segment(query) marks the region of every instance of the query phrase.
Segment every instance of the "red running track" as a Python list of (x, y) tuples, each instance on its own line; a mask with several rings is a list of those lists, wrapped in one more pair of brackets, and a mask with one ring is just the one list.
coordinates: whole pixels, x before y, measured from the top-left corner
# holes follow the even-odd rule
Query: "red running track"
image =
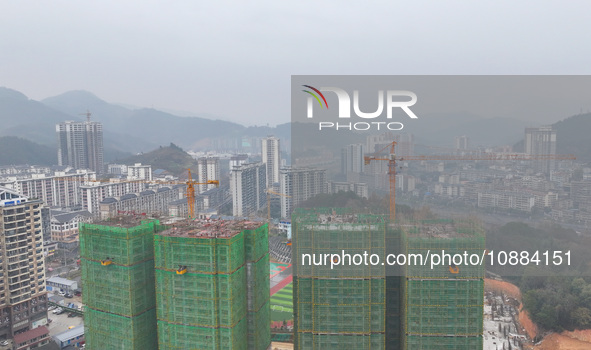
[(270, 293), (271, 296), (286, 286), (293, 281), (293, 277), (291, 275), (285, 278), (280, 282), (278, 284), (271, 288)]

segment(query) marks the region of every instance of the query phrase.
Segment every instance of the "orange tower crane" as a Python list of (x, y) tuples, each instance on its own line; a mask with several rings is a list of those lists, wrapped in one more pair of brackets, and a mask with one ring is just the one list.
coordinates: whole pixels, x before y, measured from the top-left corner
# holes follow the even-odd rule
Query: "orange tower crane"
[[(189, 219), (195, 218), (195, 185), (210, 184), (214, 185), (219, 186), (219, 180), (208, 180), (204, 182), (193, 181), (190, 169), (188, 169), (188, 179), (187, 181), (147, 180), (130, 180), (126, 182), (136, 182), (149, 184), (172, 185), (176, 185), (181, 184), (187, 186), (186, 195), (188, 205), (188, 209)], [(105, 179), (93, 180), (95, 179), (83, 180), (66, 177), (59, 177), (55, 179), (62, 181), (89, 182), (111, 183), (112, 181), (109, 179)]]
[[(394, 141), (372, 155), (368, 155), (364, 156), (364, 164), (368, 165), (373, 161), (388, 161), (388, 169), (390, 193), (389, 196), (389, 219), (392, 224), (395, 219), (395, 195), (396, 171), (397, 161), (407, 161), (416, 160), (420, 161), (433, 160), (487, 160), (491, 161), (498, 160), (572, 160), (576, 159), (572, 154), (563, 155), (551, 155), (547, 154), (539, 155), (512, 154), (496, 153), (487, 153), (471, 155), (422, 155), (398, 157), (395, 152), (395, 147), (397, 143)], [(383, 152), (389, 149), (389, 155), (385, 158)]]

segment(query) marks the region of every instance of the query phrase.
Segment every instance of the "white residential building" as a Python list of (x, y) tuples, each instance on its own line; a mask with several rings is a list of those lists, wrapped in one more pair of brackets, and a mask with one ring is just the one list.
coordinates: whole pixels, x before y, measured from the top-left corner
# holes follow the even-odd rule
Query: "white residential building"
[[(204, 183), (210, 180), (220, 180), (221, 176), (219, 161), (219, 157), (202, 157), (198, 159), (198, 180), (200, 183)], [(202, 185), (198, 185), (198, 192), (201, 193), (205, 192), (211, 189), (216, 188), (216, 185), (210, 184), (211, 185), (204, 184)]]
[(238, 217), (247, 216), (257, 211), (266, 205), (266, 168), (264, 163), (251, 163), (249, 164), (244, 164), (240, 166), (232, 168), (231, 173), (230, 187), (232, 195), (233, 205), (233, 215)]
[(136, 163), (132, 166), (128, 166), (127, 169), (127, 178), (130, 180), (146, 180), (151, 181), (152, 179), (152, 172), (151, 165), (143, 165), (140, 163)]
[(77, 169), (90, 169), (98, 173), (103, 173), (103, 158), (104, 154), (103, 145), (103, 134), (102, 123), (88, 121), (84, 122), (65, 121), (56, 125), (56, 131), (58, 139), (58, 161), (59, 165), (67, 165)]
[[(554, 130), (552, 126), (541, 126), (543, 127), (531, 128), (525, 128), (525, 153), (529, 155), (540, 155), (545, 154), (552, 155), (556, 155), (556, 130)], [(535, 172), (551, 173), (550, 172), (556, 169), (556, 159), (539, 159), (531, 161)]]
[(281, 212), (282, 218), (288, 218), (295, 207), (302, 202), (319, 194), (326, 192), (326, 170), (322, 169), (286, 167), (281, 169)]
[(100, 202), (109, 197), (119, 197), (129, 193), (135, 193), (143, 191), (146, 188), (147, 184), (139, 181), (120, 181), (112, 180), (112, 182), (106, 183), (92, 183), (88, 185), (80, 186), (81, 194), (81, 202), (82, 208), (87, 210), (94, 216), (99, 216), (100, 212)]
[(55, 172), (51, 175), (47, 174), (35, 174), (37, 173), (8, 177), (0, 180), (0, 186), (4, 186), (12, 189), (26, 197), (41, 199), (47, 206), (66, 208), (80, 205), (81, 191), (80, 186), (87, 183), (87, 181), (96, 179), (96, 173), (88, 170), (77, 170), (66, 172)]
[(280, 172), (280, 166), (281, 162), (280, 157), (280, 140), (273, 136), (269, 136), (269, 137), (262, 139), (262, 146), (261, 150), (262, 154), (262, 161), (266, 166), (266, 187), (270, 188), (274, 183), (279, 182)]
[(16, 334), (21, 333), (47, 323), (47, 297), (45, 287), (45, 264), (41, 218), (42, 201), (37, 199), (32, 200), (8, 188), (0, 187), (0, 241), (0, 252), (3, 262), (0, 266), (0, 325), (0, 339), (12, 339)]

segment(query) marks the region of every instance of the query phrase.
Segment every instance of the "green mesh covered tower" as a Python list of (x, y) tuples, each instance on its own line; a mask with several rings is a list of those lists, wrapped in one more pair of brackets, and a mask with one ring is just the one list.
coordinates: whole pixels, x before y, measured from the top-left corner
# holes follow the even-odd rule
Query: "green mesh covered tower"
[(123, 217), (99, 224), (80, 224), (81, 265), (82, 269), (82, 283), (84, 287), (83, 302), (86, 306), (84, 315), (85, 333), (87, 349), (96, 350), (110, 349), (141, 350), (157, 349), (153, 245), (154, 235), (161, 227), (157, 220), (141, 221), (133, 217)]
[[(384, 257), (386, 243), (386, 224), (382, 216), (358, 214), (346, 209), (335, 209), (318, 208), (314, 209), (296, 209), (292, 215), (294, 307), (294, 337), (295, 349), (385, 349), (387, 340), (386, 326), (386, 293), (388, 287), (397, 288), (397, 286), (387, 286), (385, 267), (380, 264), (375, 266), (363, 264), (330, 269), (330, 258), (327, 263), (324, 259), (324, 254), (341, 253), (343, 249), (349, 254), (376, 254)], [(400, 311), (392, 310), (397, 316)]]
[(186, 221), (156, 235), (154, 240), (158, 335), (159, 349), (183, 350), (188, 349), (226, 349), (263, 350), (270, 347), (269, 271), (268, 236), (267, 225), (243, 221)]
[[(408, 266), (403, 281), (403, 299), (404, 349), (439, 350), (470, 350), (483, 348), (483, 320), (484, 280), (485, 272), (483, 266), (450, 265), (448, 260), (446, 263), (432, 269), (428, 266)], [(468, 253), (482, 256), (485, 248), (485, 235), (483, 230), (477, 223), (470, 221), (434, 220), (417, 222), (400, 226), (403, 232), (402, 241), (405, 252), (409, 254), (426, 254), (426, 252), (441, 253), (443, 249), (449, 255)]]

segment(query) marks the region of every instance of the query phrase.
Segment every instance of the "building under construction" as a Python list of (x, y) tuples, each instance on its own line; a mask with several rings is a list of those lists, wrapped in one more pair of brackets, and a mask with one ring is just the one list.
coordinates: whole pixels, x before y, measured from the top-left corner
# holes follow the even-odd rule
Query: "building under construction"
[(96, 224), (80, 223), (80, 235), (82, 282), (84, 287), (83, 302), (86, 306), (84, 317), (87, 348), (92, 350), (109, 349), (127, 349), (134, 350), (157, 349), (156, 328), (156, 313), (154, 279), (154, 234), (163, 228), (157, 220), (140, 221), (138, 217), (120, 217), (110, 221), (106, 221)]
[[(292, 215), (294, 306), (294, 337), (295, 349), (385, 349), (388, 336), (386, 330), (386, 271), (383, 265), (352, 264), (331, 269), (331, 260), (323, 261), (324, 254), (341, 253), (343, 249), (350, 255), (367, 253), (383, 256), (386, 250), (386, 222), (382, 216), (357, 214), (345, 209), (302, 209), (297, 209)], [(311, 258), (306, 260), (308, 254)]]
[(159, 349), (235, 349), (264, 350), (270, 346), (269, 266), (268, 229), (266, 224), (244, 221), (191, 220), (180, 222), (162, 232), (156, 234), (154, 238), (158, 343)]
[[(462, 350), (483, 349), (484, 280), (485, 272), (484, 266), (479, 264), (474, 265), (468, 264), (456, 265), (451, 261), (443, 261), (437, 266), (407, 266), (402, 282), (403, 290), (403, 349), (444, 350)], [(485, 232), (475, 221), (433, 220), (398, 225), (402, 232), (402, 246), (406, 254), (421, 254), (425, 257), (428, 252), (440, 255), (443, 251), (450, 256), (458, 254), (463, 255), (465, 251), (470, 255), (474, 254), (481, 257), (485, 250)]]
[[(388, 254), (425, 254), (428, 250), (453, 254), (466, 252), (483, 254), (484, 248), (484, 233), (474, 222), (436, 221), (397, 225), (389, 225), (386, 218), (376, 215), (358, 214), (346, 209), (316, 209), (297, 209), (292, 216), (292, 225), (294, 273), (294, 315), (295, 349), (430, 349), (469, 350), (482, 348), (484, 268), (480, 266), (472, 267), (442, 265), (431, 269), (429, 265), (399, 267), (368, 263), (339, 265), (331, 269), (331, 261), (321, 261), (325, 254), (341, 254), (343, 250), (350, 254), (378, 254), (382, 260)], [(306, 260), (305, 254), (310, 254), (313, 258)]]

